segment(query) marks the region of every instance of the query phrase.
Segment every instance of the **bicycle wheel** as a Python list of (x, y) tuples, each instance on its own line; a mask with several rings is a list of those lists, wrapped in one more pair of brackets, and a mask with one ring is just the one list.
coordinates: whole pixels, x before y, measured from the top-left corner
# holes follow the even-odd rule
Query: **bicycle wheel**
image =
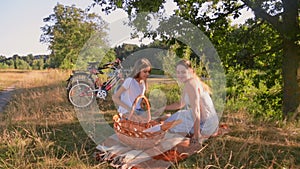
[(70, 91), (69, 92), (68, 97), (71, 103), (75, 106), (81, 108), (87, 107), (88, 106), (95, 101), (94, 87), (89, 85), (89, 83), (85, 82), (79, 82), (79, 83), (71, 87)]
[(76, 73), (72, 75), (71, 75), (67, 81), (67, 83), (66, 88), (68, 93), (69, 91), (73, 85), (77, 84), (77, 81), (88, 82), (92, 84), (94, 84), (94, 80), (89, 76), (89, 74), (81, 72), (77, 73)]
[(86, 82), (90, 84), (91, 87), (93, 83), (94, 84), (93, 78), (92, 80), (87, 73), (83, 73), (79, 72), (81, 73), (77, 73), (73, 75), (71, 75), (67, 81), (66, 90), (67, 97), (69, 102), (70, 102), (69, 96), (70, 90), (72, 87), (80, 82)]

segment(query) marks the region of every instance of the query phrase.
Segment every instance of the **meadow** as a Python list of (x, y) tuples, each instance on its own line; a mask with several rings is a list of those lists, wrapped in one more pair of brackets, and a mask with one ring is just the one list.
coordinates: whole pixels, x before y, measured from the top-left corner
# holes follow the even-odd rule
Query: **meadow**
[[(66, 80), (70, 74), (70, 71), (56, 70), (30, 71), (0, 70), (0, 78), (1, 90), (12, 85), (16, 88), (11, 100), (0, 116), (0, 168), (20, 168), (24, 169), (31, 168), (67, 168), (90, 169), (99, 168), (101, 169), (110, 168), (108, 163), (99, 163), (93, 156), (96, 145), (83, 130), (78, 120), (74, 107), (67, 101), (65, 88)], [(234, 112), (230, 107), (226, 107), (222, 117), (221, 122), (227, 124), (230, 129), (229, 133), (216, 138), (209, 139), (198, 152), (187, 159), (175, 164), (171, 167), (175, 169), (192, 168), (230, 168), (234, 169), (249, 168), (264, 168), (268, 169), (277, 168), (300, 168), (300, 132), (299, 123), (282, 121), (268, 122), (258, 120), (253, 118), (243, 109)], [(111, 117), (116, 111), (112, 101), (110, 99), (103, 101), (98, 101), (100, 109)], [(166, 85), (151, 83), (150, 88), (159, 88), (164, 91), (172, 93), (172, 88), (170, 84)], [(166, 94), (168, 100), (176, 99), (174, 94)], [(110, 118), (106, 118), (110, 124)]]

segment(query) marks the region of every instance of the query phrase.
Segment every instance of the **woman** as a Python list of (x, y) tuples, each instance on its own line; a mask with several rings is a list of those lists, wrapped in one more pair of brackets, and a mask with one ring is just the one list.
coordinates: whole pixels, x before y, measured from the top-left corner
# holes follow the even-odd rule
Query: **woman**
[[(145, 58), (143, 58), (136, 61), (133, 68), (132, 73), (126, 78), (121, 87), (117, 90), (115, 94), (113, 94), (112, 98), (113, 102), (119, 106), (118, 111), (121, 118), (130, 118), (133, 116), (133, 112), (129, 116), (127, 112), (131, 112), (132, 105), (137, 97), (137, 96), (142, 95), (144, 95), (147, 88), (147, 79), (150, 74), (151, 70), (151, 64), (149, 60)], [(146, 112), (141, 110), (140, 100), (136, 106), (135, 114), (139, 115), (144, 114)], [(148, 118), (147, 121), (150, 121), (150, 118)], [(148, 117), (150, 117), (149, 114)]]
[(191, 62), (186, 60), (180, 60), (176, 65), (176, 74), (179, 81), (184, 84), (183, 89), (183, 94), (180, 102), (165, 106), (164, 110), (173, 110), (182, 109), (177, 112), (167, 119), (166, 122), (182, 119), (182, 122), (169, 130), (172, 132), (181, 133), (185, 135), (192, 134), (191, 142), (195, 143), (198, 142), (202, 143), (203, 139), (207, 138), (217, 131), (219, 123), (219, 120), (211, 98), (210, 96), (211, 92), (210, 88), (203, 82), (199, 78), (194, 72), (191, 65)]

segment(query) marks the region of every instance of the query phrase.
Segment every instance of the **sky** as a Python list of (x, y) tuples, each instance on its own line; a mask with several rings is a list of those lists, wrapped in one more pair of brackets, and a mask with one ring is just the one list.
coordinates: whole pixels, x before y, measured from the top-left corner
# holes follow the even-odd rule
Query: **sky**
[[(94, 2), (91, 0), (1, 0), (0, 5), (0, 55), (3, 55), (7, 57), (10, 57), (17, 53), (20, 56), (25, 56), (29, 54), (37, 55), (38, 54), (48, 54), (50, 53), (47, 49), (48, 46), (39, 42), (40, 37), (42, 33), (41, 29), (45, 24), (42, 19), (53, 13), (53, 9), (56, 5), (58, 3), (69, 6), (73, 4), (79, 8), (84, 9)], [(109, 18), (103, 14), (103, 19), (112, 19), (111, 17), (116, 17), (114, 14)]]
[[(45, 24), (42, 19), (53, 13), (53, 9), (56, 5), (58, 3), (68, 6), (74, 5), (78, 8), (84, 9), (92, 4), (93, 0), (1, 0), (0, 5), (0, 55), (8, 57), (11, 57), (16, 54), (20, 56), (26, 56), (29, 54), (37, 55), (42, 54), (49, 54), (50, 52), (47, 48), (48, 46), (40, 42), (39, 40), (42, 33), (41, 29)], [(105, 14), (101, 12), (100, 7), (95, 7), (92, 11), (99, 14), (106, 22), (110, 23), (114, 23), (127, 17), (125, 12), (121, 10), (118, 10), (109, 15), (105, 15)], [(167, 0), (166, 10), (167, 13), (171, 14), (176, 7), (175, 4)], [(134, 43), (138, 43), (138, 40), (128, 40), (129, 42)], [(125, 30), (127, 28), (118, 28), (121, 30)]]

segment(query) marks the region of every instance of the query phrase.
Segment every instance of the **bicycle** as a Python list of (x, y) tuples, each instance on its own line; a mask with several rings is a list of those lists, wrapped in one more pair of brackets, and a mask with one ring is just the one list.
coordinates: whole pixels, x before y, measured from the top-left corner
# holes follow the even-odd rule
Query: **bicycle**
[[(116, 91), (119, 86), (118, 84), (124, 80), (121, 62), (118, 58), (116, 61), (107, 63), (102, 66), (97, 68), (98, 62), (88, 62), (88, 73), (80, 71), (74, 71), (67, 81), (68, 81), (67, 86), (67, 90), (68, 98), (72, 105), (76, 107), (81, 108), (87, 107), (93, 103), (97, 98), (103, 99), (105, 100), (108, 95), (108, 93), (114, 86)], [(112, 70), (112, 74), (108, 74), (108, 80), (102, 83), (100, 78), (97, 76), (100, 74), (106, 74), (102, 71), (106, 69)]]

